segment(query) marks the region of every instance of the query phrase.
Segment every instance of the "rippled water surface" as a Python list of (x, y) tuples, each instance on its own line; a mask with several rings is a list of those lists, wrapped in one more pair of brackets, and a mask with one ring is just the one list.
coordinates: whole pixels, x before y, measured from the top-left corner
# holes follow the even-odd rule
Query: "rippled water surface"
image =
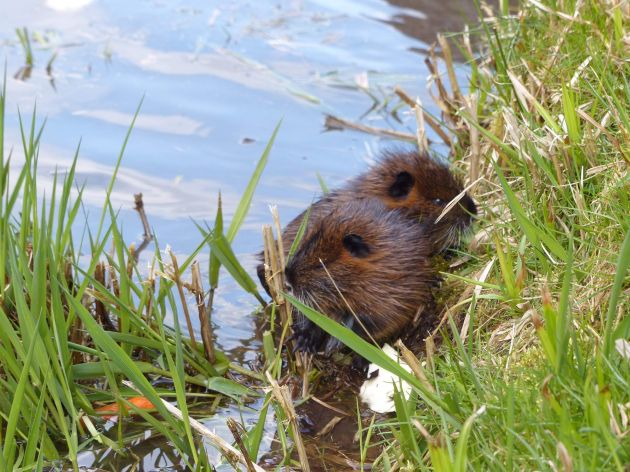
[[(277, 204), (284, 223), (300, 212), (319, 193), (318, 172), (330, 187), (363, 170), (387, 142), (378, 137), (346, 131), (325, 131), (324, 120), (326, 113), (373, 126), (414, 132), (416, 122), (391, 92), (396, 84), (422, 99), (431, 112), (438, 113), (427, 95), (424, 56), (437, 31), (459, 30), (474, 11), (469, 0), (325, 0), (265, 2), (240, 0), (229, 2), (150, 0), (1, 0), (0, 51), (7, 64), (7, 140), (19, 149), (18, 109), (27, 117), (37, 102), (38, 117), (47, 119), (40, 156), (40, 183), (51, 186), (53, 171), (67, 166), (81, 140), (78, 180), (86, 183), (85, 198), (88, 211), (99, 209), (125, 134), (138, 104), (143, 100), (140, 116), (132, 133), (113, 194), (113, 202), (119, 207), (127, 241), (140, 240), (141, 227), (133, 208), (133, 193), (142, 192), (149, 218), (162, 245), (169, 244), (177, 254), (189, 254), (202, 239), (190, 219), (211, 221), (216, 210), (217, 192), (221, 191), (228, 220), (277, 121), (284, 120), (246, 223), (235, 242), (235, 251), (253, 276), (256, 262), (253, 256), (261, 247), (260, 225), (270, 221), (268, 205)], [(216, 299), (214, 317), (218, 345), (240, 363), (253, 360), (259, 344), (254, 335), (255, 300), (246, 295), (225, 275)], [(139, 431), (135, 454), (144, 470), (173, 467), (167, 449), (147, 431)], [(225, 415), (242, 416), (249, 425), (257, 418), (255, 412), (225, 405), (206, 423), (224, 433)], [(35, 64), (31, 71), (23, 69), (24, 55), (14, 29), (26, 27), (33, 38)], [(131, 458), (106, 467), (124, 469), (136, 460)], [(81, 459), (86, 466), (96, 462), (92, 451)], [(97, 465), (108, 461), (99, 457)]]

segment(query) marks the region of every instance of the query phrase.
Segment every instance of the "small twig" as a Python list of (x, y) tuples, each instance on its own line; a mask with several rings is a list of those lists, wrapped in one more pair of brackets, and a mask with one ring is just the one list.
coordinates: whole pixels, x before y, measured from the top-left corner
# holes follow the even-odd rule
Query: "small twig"
[[(117, 329), (112, 322), (107, 311), (103, 302), (99, 298), (95, 298), (95, 312), (97, 320), (99, 321), (105, 330), (114, 331)], [(105, 276), (105, 265), (102, 261), (96, 265), (95, 270), (94, 276), (95, 280), (99, 283), (104, 287), (106, 287)]]
[(247, 449), (242, 439), (242, 437), (238, 427), (238, 425), (234, 419), (230, 417), (225, 421), (232, 434), (246, 462), (246, 465), (248, 472), (255, 472), (254, 465), (250, 457)]
[(326, 115), (325, 120), (325, 127), (330, 130), (335, 129), (339, 130), (344, 129), (350, 129), (369, 134), (393, 138), (414, 143), (416, 142), (416, 136), (411, 134), (397, 131), (374, 127), (369, 126), (353, 122), (331, 115)]
[(323, 406), (324, 407), (344, 416), (348, 417), (353, 416), (348, 413), (341, 410), (340, 409), (333, 406), (314, 396), (309, 397), (317, 403)]
[(148, 245), (153, 239), (153, 235), (144, 209), (144, 205), (142, 196), (142, 192), (134, 195), (135, 207), (134, 209), (138, 212), (141, 222), (143, 226), (143, 241), (132, 254), (135, 261), (137, 263), (140, 254)]
[(191, 321), (190, 316), (189, 310), (187, 305), (180, 274), (177, 260), (175, 254), (168, 248), (167, 250), (171, 257), (173, 269), (172, 277), (176, 284), (182, 305), (185, 316), (192, 347), (196, 352), (197, 346)]
[[(192, 417), (188, 417), (186, 420), (194, 430), (210, 441), (226, 458), (229, 462), (233, 463), (238, 462), (248, 467), (248, 463), (244, 455), (222, 438)], [(182, 412), (176, 407), (162, 399), (161, 400), (164, 406), (172, 415), (181, 421), (184, 421)], [(132, 382), (125, 380), (122, 383), (140, 393), (141, 393)], [(259, 472), (266, 472), (263, 468), (255, 464), (251, 464), (254, 471)]]
[(206, 309), (199, 265), (197, 261), (194, 261), (191, 268), (192, 274), (192, 287), (194, 295), (195, 295), (199, 314), (200, 326), (202, 340), (207, 360), (213, 365), (216, 361), (214, 347), (212, 327), (210, 317), (206, 311)]
[(315, 437), (320, 438), (325, 435), (331, 433), (334, 428), (343, 418), (341, 417), (335, 416), (319, 431), (315, 434)]

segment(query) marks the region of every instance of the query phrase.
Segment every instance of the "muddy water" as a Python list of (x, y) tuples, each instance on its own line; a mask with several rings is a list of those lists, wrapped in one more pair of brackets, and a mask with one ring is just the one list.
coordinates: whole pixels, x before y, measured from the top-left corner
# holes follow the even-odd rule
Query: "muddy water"
[[(268, 2), (237, 0), (230, 2), (207, 2), (199, 0), (1, 0), (0, 55), (7, 64), (7, 140), (18, 144), (17, 109), (28, 115), (37, 101), (38, 116), (47, 118), (40, 158), (40, 183), (51, 186), (53, 169), (67, 167), (81, 138), (78, 180), (86, 183), (84, 198), (91, 215), (96, 215), (127, 128), (140, 101), (144, 97), (140, 116), (127, 148), (112, 199), (120, 209), (126, 240), (140, 240), (141, 227), (133, 210), (133, 193), (142, 192), (149, 218), (162, 244), (170, 244), (177, 254), (189, 254), (201, 239), (190, 218), (211, 221), (215, 212), (217, 192), (221, 191), (228, 220), (276, 122), (284, 120), (246, 223), (235, 242), (235, 250), (248, 270), (254, 275), (254, 253), (260, 249), (260, 226), (270, 220), (268, 206), (276, 203), (285, 222), (300, 212), (319, 192), (317, 173), (332, 187), (365, 168), (388, 141), (367, 134), (324, 130), (324, 115), (329, 114), (374, 126), (414, 132), (414, 120), (392, 95), (393, 85), (400, 85), (437, 113), (426, 92), (424, 56), (437, 31), (459, 30), (475, 12), (469, 0), (323, 0)], [(213, 313), (218, 347), (229, 353), (236, 362), (247, 364), (256, 358), (260, 344), (254, 335), (256, 301), (241, 291), (224, 273)], [(83, 453), (81, 463), (115, 471), (138, 466), (140, 470), (177, 470), (180, 466), (163, 440), (140, 428), (129, 458), (112, 457), (111, 451)], [(223, 402), (205, 422), (229, 439), (224, 420), (228, 416), (241, 418), (248, 426), (256, 422), (258, 403), (240, 406)], [(26, 27), (33, 40), (34, 67), (28, 68), (14, 29)], [(264, 449), (269, 451), (276, 426), (270, 417)]]

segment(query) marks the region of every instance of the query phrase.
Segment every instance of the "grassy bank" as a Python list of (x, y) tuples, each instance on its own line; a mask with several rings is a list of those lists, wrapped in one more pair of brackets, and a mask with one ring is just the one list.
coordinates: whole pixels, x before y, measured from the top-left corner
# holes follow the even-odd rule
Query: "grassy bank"
[[(628, 2), (583, 1), (522, 2), (519, 13), (482, 11), (483, 21), (478, 28), (439, 41), (449, 70), (448, 48), (459, 47), (471, 65), (470, 83), (457, 85), (453, 74), (433, 75), (432, 87), (443, 114), (443, 128), (451, 146), (453, 164), (465, 171), (481, 209), (479, 228), (468, 249), (454, 262), (455, 272), (446, 275), (445, 293), (456, 293), (446, 300), (440, 329), (445, 342), (437, 352), (430, 341), (418, 375), (410, 380), (415, 390), (410, 400), (397, 399), (395, 419), (366, 427), (361, 445), (365, 447), (367, 438), (382, 441), (384, 449), (375, 466), (384, 470), (627, 470), (630, 465), (630, 351), (630, 320), (628, 268), (630, 264), (630, 81), (630, 15)], [(346, 342), (383, 367), (394, 369), (380, 354), (302, 306), (311, 319), (346, 338)], [(471, 50), (471, 37), (483, 43), (481, 55)], [(437, 59), (429, 60), (432, 70), (437, 70)]]

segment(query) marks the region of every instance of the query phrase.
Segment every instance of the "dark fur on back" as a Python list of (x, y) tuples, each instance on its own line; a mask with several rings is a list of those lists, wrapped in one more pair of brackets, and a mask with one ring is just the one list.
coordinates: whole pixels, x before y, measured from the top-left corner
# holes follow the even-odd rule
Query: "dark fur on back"
[[(410, 324), (419, 308), (431, 301), (431, 286), (436, 280), (430, 265), (431, 243), (423, 225), (405, 216), (401, 211), (388, 209), (378, 198), (364, 198), (353, 201), (338, 202), (310, 225), (293, 257), (285, 269), (287, 282), (293, 294), (305, 303), (350, 328), (366, 339), (373, 338), (378, 341), (397, 335)], [(309, 351), (333, 351), (338, 345), (305, 318), (299, 317), (294, 327), (298, 349)]]

